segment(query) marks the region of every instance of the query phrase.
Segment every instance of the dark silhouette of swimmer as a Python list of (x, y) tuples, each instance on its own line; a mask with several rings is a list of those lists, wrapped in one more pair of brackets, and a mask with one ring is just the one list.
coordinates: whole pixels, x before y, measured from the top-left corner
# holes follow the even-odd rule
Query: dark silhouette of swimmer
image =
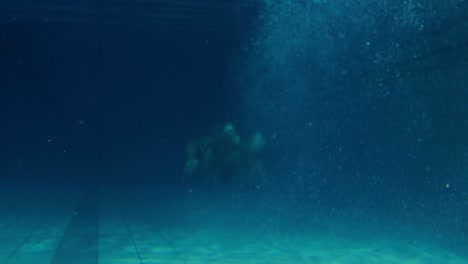
[(231, 123), (226, 123), (224, 126), (215, 128), (212, 134), (191, 142), (187, 145), (186, 150), (187, 158), (184, 169), (185, 172), (190, 175), (198, 174), (204, 179), (215, 182), (219, 181), (230, 182), (251, 182), (255, 178), (257, 179), (264, 176), (264, 169), (260, 159), (260, 153), (266, 143), (264, 137), (259, 133), (255, 133), (248, 142), (242, 142), (239, 136)]

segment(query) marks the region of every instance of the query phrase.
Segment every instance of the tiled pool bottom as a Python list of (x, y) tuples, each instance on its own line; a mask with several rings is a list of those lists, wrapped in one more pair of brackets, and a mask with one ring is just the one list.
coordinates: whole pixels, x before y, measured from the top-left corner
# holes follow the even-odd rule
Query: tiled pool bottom
[[(8, 241), (4, 241), (0, 244), (1, 252), (0, 256), (2, 263), (21, 263), (25, 264), (56, 263), (78, 263), (82, 253), (95, 255), (97, 264), (158, 263), (164, 264), (233, 263), (272, 264), (288, 263), (335, 264), (362, 264), (366, 263), (385, 264), (433, 264), (437, 263), (458, 264), (467, 264), (468, 260), (439, 248), (433, 248), (417, 244), (405, 245), (400, 242), (380, 240), (363, 242), (325, 238), (303, 239), (296, 239), (276, 237), (264, 238), (252, 238), (242, 239), (240, 233), (235, 237), (225, 234), (215, 234), (207, 230), (199, 230), (190, 232), (177, 230), (155, 232), (142, 226), (130, 228), (134, 229), (132, 237), (123, 234), (119, 235), (104, 235), (99, 238), (99, 245), (96, 253), (77, 248), (75, 253), (70, 254), (69, 259), (63, 255), (60, 260), (54, 259), (61, 236), (50, 237), (46, 232), (35, 235), (17, 248), (12, 248)], [(93, 251), (96, 249), (87, 249)]]
[[(194, 232), (173, 231), (164, 233), (162, 237), (155, 233), (153, 237), (146, 235), (139, 235), (134, 239), (138, 249), (131, 246), (117, 245), (112, 243), (113, 239), (109, 237), (101, 250), (99, 263), (140, 263), (135, 261), (141, 258), (141, 263), (172, 263), (176, 264), (189, 263), (219, 263), (284, 264), (288, 263), (333, 264), (362, 264), (366, 263), (385, 264), (400, 264), (404, 263), (418, 264), (445, 263), (458, 264), (467, 263), (467, 260), (449, 252), (421, 245), (415, 245), (407, 246), (400, 243), (385, 240), (361, 242), (326, 238), (304, 239), (295, 238), (295, 239), (276, 237), (252, 239), (242, 239), (240, 233), (238, 238), (234, 238), (227, 235), (216, 235), (208, 231), (199, 230)], [(170, 238), (170, 244), (165, 240)], [(113, 250), (104, 250), (107, 244), (107, 249)]]
[[(363, 239), (355, 239), (345, 238), (339, 234), (326, 234), (267, 232), (259, 230), (214, 224), (218, 220), (226, 220), (222, 218), (213, 218), (211, 223), (201, 221), (190, 212), (191, 208), (183, 208), (179, 203), (174, 213), (174, 204), (169, 201), (161, 201), (169, 196), (162, 193), (159, 202), (152, 208), (146, 204), (145, 211), (140, 210), (140, 202), (145, 201), (151, 194), (120, 193), (117, 197), (110, 192), (101, 193), (97, 196), (98, 200), (84, 199), (82, 191), (67, 191), (59, 188), (54, 190), (34, 189), (19, 191), (1, 192), (0, 229), (0, 264), (37, 264), (48, 263), (57, 264), (94, 263), (105, 264), (143, 263), (160, 264), (235, 263), (270, 264), (281, 263), (296, 264), (364, 264), (368, 263), (389, 264), (405, 263), (412, 264), (463, 264), (468, 263), (468, 259), (425, 241), (398, 239), (379, 236)], [(171, 215), (171, 220), (183, 217), (190, 218), (176, 223), (168, 223), (162, 215)], [(207, 207), (202, 214), (216, 216), (218, 212), (210, 212), (215, 207)]]

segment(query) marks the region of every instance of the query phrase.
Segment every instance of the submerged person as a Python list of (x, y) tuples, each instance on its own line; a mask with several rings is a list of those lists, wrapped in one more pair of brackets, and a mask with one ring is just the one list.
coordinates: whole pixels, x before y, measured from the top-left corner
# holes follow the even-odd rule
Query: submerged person
[(224, 181), (222, 182), (253, 183), (261, 179), (265, 176), (263, 164), (261, 163), (260, 154), (266, 143), (264, 137), (259, 133), (255, 133), (248, 142), (242, 142), (234, 127), (231, 123), (227, 123), (222, 127), (215, 128), (212, 134), (191, 142), (187, 145), (186, 150), (187, 158), (184, 168), (185, 173), (192, 175), (196, 174), (206, 180), (213, 182)]

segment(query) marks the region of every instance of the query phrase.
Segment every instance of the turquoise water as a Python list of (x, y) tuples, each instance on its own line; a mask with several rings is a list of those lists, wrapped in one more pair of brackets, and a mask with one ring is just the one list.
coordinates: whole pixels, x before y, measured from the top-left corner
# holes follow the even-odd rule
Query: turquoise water
[(468, 73), (467, 1), (351, 1), (341, 0), (281, 1), (77, 1), (72, 4), (59, 1), (21, 1), (0, 2), (0, 264), (148, 263), (216, 263), (411, 264), (468, 263)]

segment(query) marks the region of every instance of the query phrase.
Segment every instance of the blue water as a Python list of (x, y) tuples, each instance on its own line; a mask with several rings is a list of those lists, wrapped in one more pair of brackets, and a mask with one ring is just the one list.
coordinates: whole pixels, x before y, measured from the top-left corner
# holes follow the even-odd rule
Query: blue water
[(373, 1), (369, 0), (251, 1), (179, 0), (157, 1), (20, 1), (0, 1), (0, 263), (384, 263), (468, 263), (468, 3), (464, 0), (442, 1)]

